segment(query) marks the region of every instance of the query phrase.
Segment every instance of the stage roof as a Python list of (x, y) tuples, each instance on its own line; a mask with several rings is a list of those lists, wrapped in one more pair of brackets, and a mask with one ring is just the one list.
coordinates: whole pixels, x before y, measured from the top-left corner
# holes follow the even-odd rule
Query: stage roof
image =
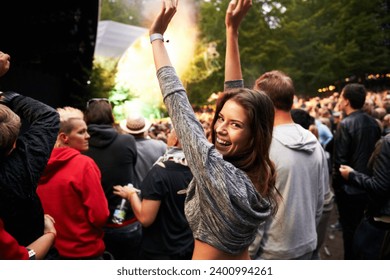
[(124, 24), (113, 21), (98, 21), (97, 35), (94, 56), (102, 56), (107, 57), (120, 58), (136, 39), (148, 32), (146, 28)]

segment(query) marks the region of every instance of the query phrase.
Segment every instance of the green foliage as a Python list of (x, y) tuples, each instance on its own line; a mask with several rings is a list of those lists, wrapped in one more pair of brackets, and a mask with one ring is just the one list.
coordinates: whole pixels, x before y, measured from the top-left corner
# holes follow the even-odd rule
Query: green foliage
[[(339, 1), (323, 0), (284, 0), (276, 2), (269, 0), (254, 0), (252, 8), (244, 20), (240, 30), (240, 47), (242, 68), (246, 86), (251, 87), (256, 78), (263, 72), (275, 69), (284, 71), (293, 78), (297, 92), (302, 95), (318, 95), (317, 89), (334, 84), (339, 91), (345, 78), (352, 77), (361, 82), (368, 73), (388, 73), (390, 69), (390, 30), (388, 24), (390, 20), (389, 8), (384, 0), (343, 0)], [(205, 66), (195, 55), (195, 62), (191, 69), (193, 75), (198, 75), (199, 79), (188, 79), (187, 88), (191, 102), (198, 104), (205, 103), (211, 93), (220, 91), (223, 87), (223, 79), (225, 52), (225, 30), (224, 19), (228, 0), (208, 0), (200, 3), (199, 29), (201, 34), (199, 51), (210, 42), (216, 42), (219, 55), (214, 63), (220, 67), (213, 68), (211, 73), (204, 74)]]
[(116, 120), (120, 120), (125, 118), (127, 113), (126, 114), (125, 106), (126, 108), (126, 103), (135, 98), (135, 95), (131, 93), (131, 91), (127, 88), (120, 85), (115, 85), (115, 87), (110, 91), (109, 96), (110, 103), (113, 104), (113, 113)]
[(73, 106), (82, 110), (85, 110), (85, 105), (88, 100), (92, 98), (108, 98), (110, 92), (115, 86), (115, 81), (116, 67), (117, 61), (106, 59), (100, 58), (99, 60), (95, 59), (93, 62), (92, 69), (83, 69), (83, 74), (85, 78), (86, 82), (85, 84), (75, 80), (73, 81), (78, 87), (80, 92), (72, 93), (71, 97)]
[(112, 20), (126, 24), (140, 26), (142, 19), (142, 13), (141, 13), (143, 1), (141, 0), (101, 0), (101, 5), (100, 20)]
[(123, 108), (125, 105), (125, 103), (135, 98), (134, 94), (130, 92), (130, 90), (120, 85), (116, 84), (115, 77), (116, 79), (117, 67), (118, 59), (108, 58), (99, 57), (94, 59), (93, 68), (90, 77), (90, 82), (88, 90), (89, 94), (88, 99), (93, 98), (108, 98), (113, 105), (113, 109), (114, 115), (117, 120), (125, 118), (125, 112)]
[[(360, 82), (369, 73), (388, 73), (390, 69), (390, 30), (388, 24), (390, 20), (388, 1), (382, 0), (342, 0), (338, 1), (324, 0), (253, 0), (253, 6), (244, 20), (240, 30), (240, 46), (242, 69), (246, 86), (251, 87), (258, 76), (266, 71), (277, 69), (285, 72), (292, 77), (298, 94), (303, 95), (318, 95), (318, 89), (334, 84), (340, 90), (345, 78), (353, 78)], [(187, 71), (181, 78), (187, 89), (190, 101), (195, 105), (205, 104), (210, 95), (223, 90), (225, 49), (225, 13), (229, 0), (194, 0), (199, 8), (198, 15), (200, 36), (193, 59)], [(142, 18), (142, 6), (147, 2), (140, 0), (102, 0), (101, 20), (107, 19), (140, 26), (146, 20)], [(119, 101), (126, 97), (133, 98), (130, 92), (115, 86), (115, 68), (106, 69), (94, 68), (94, 75), (90, 87), (94, 92), (93, 96), (106, 96), (111, 92), (115, 92), (115, 97), (109, 97)], [(151, 114), (156, 115), (158, 111), (164, 108), (153, 108)], [(100, 75), (101, 81), (96, 77)]]
[(116, 59), (99, 57), (94, 59), (93, 66), (90, 81), (89, 89), (91, 93), (91, 97), (98, 97), (109, 98), (110, 92), (114, 90), (115, 86), (115, 76), (117, 72), (117, 66), (118, 60)]

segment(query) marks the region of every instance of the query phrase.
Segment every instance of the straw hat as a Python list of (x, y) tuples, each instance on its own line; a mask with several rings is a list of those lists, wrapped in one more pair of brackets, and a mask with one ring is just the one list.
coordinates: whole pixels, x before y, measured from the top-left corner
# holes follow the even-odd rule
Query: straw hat
[(125, 119), (120, 122), (120, 126), (123, 131), (127, 133), (134, 134), (138, 134), (142, 133), (146, 131), (150, 128), (151, 124), (151, 122), (147, 119), (140, 115), (130, 115)]

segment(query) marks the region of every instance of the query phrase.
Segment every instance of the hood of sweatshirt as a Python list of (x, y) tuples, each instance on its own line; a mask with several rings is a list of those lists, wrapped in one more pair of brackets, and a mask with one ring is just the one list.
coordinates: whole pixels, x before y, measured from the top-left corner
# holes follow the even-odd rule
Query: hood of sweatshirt
[(296, 150), (304, 151), (308, 153), (312, 153), (315, 149), (317, 145), (318, 141), (316, 137), (309, 131), (305, 129), (299, 125), (294, 123), (295, 124), (287, 124), (275, 126), (273, 132), (273, 139), (278, 141), (283, 145), (291, 149)]
[(40, 179), (39, 183), (44, 183), (48, 181), (52, 176), (72, 159), (80, 154), (80, 151), (77, 150), (69, 147), (61, 147), (59, 148), (54, 148), (52, 151), (51, 155), (44, 171)]
[(104, 148), (108, 146), (115, 140), (119, 133), (118, 132), (113, 126), (109, 125), (103, 125), (91, 124), (89, 125), (88, 126), (88, 133), (90, 134), (89, 145), (92, 147), (100, 148)]

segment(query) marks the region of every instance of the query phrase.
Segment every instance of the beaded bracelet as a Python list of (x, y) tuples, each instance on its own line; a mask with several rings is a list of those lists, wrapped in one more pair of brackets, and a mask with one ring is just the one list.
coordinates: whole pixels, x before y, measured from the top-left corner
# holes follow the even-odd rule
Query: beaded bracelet
[(54, 238), (56, 238), (57, 234), (54, 232), (48, 231), (43, 234), (49, 234), (50, 233), (54, 235)]

